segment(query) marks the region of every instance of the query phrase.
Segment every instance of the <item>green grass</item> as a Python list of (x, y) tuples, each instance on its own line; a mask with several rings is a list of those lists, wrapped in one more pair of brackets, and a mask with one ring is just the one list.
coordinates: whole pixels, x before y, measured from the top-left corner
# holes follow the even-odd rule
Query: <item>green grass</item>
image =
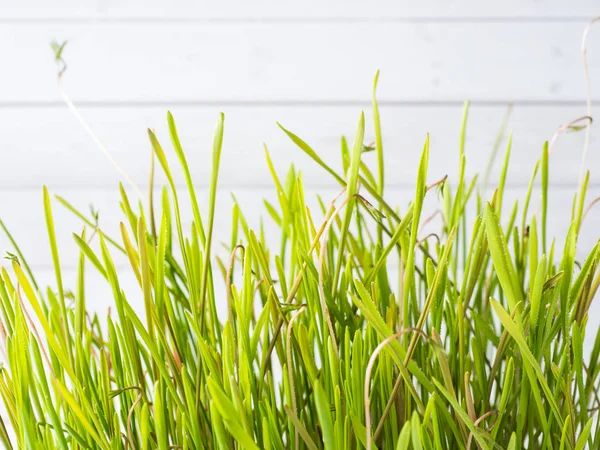
[[(374, 84), (373, 99), (374, 146), (364, 146), (365, 116), (361, 112), (352, 145), (342, 138), (341, 156), (345, 173), (336, 171), (298, 136), (280, 126), (296, 145), (341, 186), (338, 198), (319, 198), (320, 210), (307, 208), (302, 176), (291, 168), (287, 174), (277, 174), (265, 149), (279, 204), (266, 203), (265, 216), (280, 227), (279, 248), (268, 248), (263, 231), (249, 229), (240, 204), (233, 209), (229, 254), (213, 250), (213, 229), (225, 116), (218, 117), (212, 152), (209, 207), (201, 213), (172, 115), (167, 116), (174, 153), (149, 132), (155, 158), (169, 183), (158, 200), (151, 196), (140, 210), (121, 186), (123, 218), (120, 236), (107, 236), (97, 225), (97, 216), (80, 213), (63, 198), (53, 199), (44, 188), (44, 209), (56, 281), (48, 290), (39, 286), (16, 244), (0, 276), (1, 343), (7, 361), (0, 371), (0, 393), (6, 412), (0, 424), (0, 439), (6, 448), (51, 449), (361, 449), (579, 449), (600, 447), (599, 396), (600, 338), (587, 336), (594, 344), (591, 355), (583, 355), (589, 308), (600, 283), (598, 244), (583, 261), (576, 260), (577, 240), (586, 204), (587, 176), (582, 182), (573, 204), (570, 229), (561, 249), (547, 232), (549, 195), (548, 146), (543, 146), (529, 186), (515, 205), (502, 204), (511, 143), (510, 138), (498, 187), (490, 186), (487, 169), (483, 189), (465, 175), (466, 104), (458, 151), (460, 171), (453, 186), (446, 180), (428, 180), (429, 136), (425, 140), (412, 202), (398, 209), (384, 191), (385, 156)], [(53, 218), (59, 205), (80, 217), (87, 230), (72, 236), (80, 251), (76, 286), (64, 286)], [(114, 316), (88, 315), (86, 277), (95, 270), (113, 290)], [(424, 201), (437, 196), (444, 225), (434, 235), (422, 236)], [(113, 256), (125, 254), (140, 287), (134, 295), (122, 289), (123, 270), (115, 267)], [(536, 217), (530, 210), (533, 186), (542, 185), (541, 214)], [(178, 191), (171, 171), (176, 163), (183, 170), (187, 194)], [(193, 222), (190, 227), (182, 220), (181, 205), (191, 204)], [(367, 166), (362, 154), (375, 150), (375, 166)], [(217, 305), (227, 303), (227, 314), (219, 318)], [(218, 277), (225, 281), (225, 291), (215, 289)], [(144, 303), (142, 318), (131, 305)]]

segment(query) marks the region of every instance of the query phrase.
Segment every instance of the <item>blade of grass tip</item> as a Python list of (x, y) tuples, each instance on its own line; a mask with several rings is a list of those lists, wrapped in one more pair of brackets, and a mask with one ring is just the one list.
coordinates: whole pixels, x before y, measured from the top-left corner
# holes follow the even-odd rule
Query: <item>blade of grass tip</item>
[(99, 259), (87, 243), (83, 237), (81, 237), (75, 233), (73, 233), (72, 236), (75, 242), (78, 246), (83, 254), (89, 259), (100, 274), (106, 279), (107, 275), (105, 270), (102, 264)]
[(188, 163), (180, 141), (174, 118), (169, 110), (167, 113), (167, 121), (172, 144), (178, 158), (183, 171), (186, 185), (190, 198), (194, 220), (198, 228), (202, 245), (205, 245), (205, 234), (201, 218), (200, 212), (196, 195)]
[(351, 157), (351, 161), (347, 176), (347, 185), (346, 194), (349, 201), (347, 205), (339, 239), (339, 246), (337, 252), (337, 261), (332, 280), (332, 299), (336, 297), (341, 270), (345, 256), (344, 251), (349, 229), (356, 203), (355, 195), (358, 190), (358, 177), (360, 166), (360, 161), (363, 147), (365, 126), (365, 121), (364, 112), (361, 112), (357, 125), (353, 149)]
[[(278, 125), (292, 140), (297, 145), (323, 168), (334, 177), (339, 184), (343, 186), (347, 186), (345, 180), (319, 158), (315, 151), (303, 141), (295, 135), (284, 128), (278, 123)], [(367, 183), (363, 185), (369, 193), (371, 195), (380, 203), (382, 204), (387, 214), (389, 214), (394, 219), (399, 222), (401, 220), (397, 213), (377, 192), (373, 187)], [(359, 175), (359, 179), (362, 184), (365, 180)]]
[(361, 161), (359, 174), (360, 178), (362, 184), (367, 184), (371, 186), (371, 188), (377, 191), (379, 189), (378, 184), (368, 166), (368, 165)]
[(189, 285), (190, 302), (195, 319), (198, 314), (197, 293), (198, 295), (197, 281), (193, 275), (191, 264), (189, 260), (187, 247), (185, 241), (181, 218), (181, 213), (176, 186), (165, 154), (156, 136), (152, 130), (148, 128), (148, 136), (157, 158), (167, 178), (172, 193), (175, 215), (175, 224), (177, 232), (177, 236)]
[(150, 228), (154, 242), (156, 242), (157, 238), (155, 218), (154, 201), (154, 177), (155, 157), (154, 153), (151, 149), (150, 154), (150, 170), (149, 181), (148, 192), (150, 223)]
[[(134, 234), (134, 236), (137, 236), (137, 222), (138, 218), (137, 214), (133, 211), (129, 197), (122, 183), (120, 183), (119, 186), (120, 200), (119, 205), (121, 210), (125, 216), (130, 227), (130, 229)], [(163, 190), (167, 189), (163, 186)]]
[[(127, 252), (127, 256), (131, 267), (137, 280), (139, 285), (142, 286), (142, 278), (140, 268), (140, 259), (139, 255), (134, 246), (130, 238), (124, 223), (120, 221), (120, 227), (122, 239), (125, 248)], [(136, 226), (134, 233), (135, 239), (137, 243), (139, 236), (139, 231)], [(137, 219), (137, 223), (143, 223), (142, 219)]]
[(423, 446), (422, 441), (423, 441), (422, 432), (422, 427), (420, 419), (418, 413), (414, 410), (411, 419), (411, 432), (414, 450), (423, 450)]
[[(460, 159), (458, 183), (456, 187), (456, 194), (452, 203), (450, 221), (446, 225), (447, 230), (456, 227), (460, 227), (461, 219), (464, 222), (463, 206), (467, 203), (463, 199), (464, 196), (465, 184), (466, 156), (462, 155)], [(461, 248), (460, 244), (461, 236), (459, 236), (458, 243), (455, 248), (455, 253), (454, 258), (451, 259), (451, 267), (453, 280), (457, 278), (459, 257)], [(460, 229), (465, 233), (466, 226), (464, 226)]]
[(280, 180), (278, 176), (266, 144), (263, 145), (264, 149), (265, 159), (271, 176), (277, 190), (278, 195), (280, 192), (284, 195), (279, 200), (283, 199), (286, 207), (289, 207), (287, 203), (287, 199), (285, 196), (285, 192)]
[(575, 305), (572, 317), (579, 322), (583, 319), (583, 315), (587, 313), (588, 307), (584, 292), (589, 294), (593, 275), (597, 267), (598, 259), (598, 251), (600, 248), (600, 241), (598, 241), (586, 259), (584, 264), (580, 272), (574, 282), (570, 290), (569, 297), (570, 295), (569, 306)]
[(470, 381), (470, 372), (466, 371), (464, 375), (464, 385), (465, 401), (469, 418), (474, 422), (478, 419), (475, 411), (475, 406), (473, 401), (473, 397), (471, 392)]
[(546, 248), (547, 246), (547, 221), (548, 199), (548, 189), (549, 167), (549, 157), (548, 142), (544, 143), (542, 158), (542, 170), (541, 174), (542, 184), (542, 209), (541, 218), (542, 250), (544, 254), (547, 254)]
[(506, 150), (504, 162), (500, 177), (498, 188), (496, 192), (496, 202), (494, 205), (496, 208), (498, 217), (501, 218), (502, 217), (501, 213), (502, 209), (504, 193), (510, 158), (512, 147), (512, 131), (509, 135)]
[(16, 253), (19, 258), (19, 261), (24, 268), (30, 279), (36, 291), (40, 290), (39, 289), (32, 272), (27, 262), (26, 258), (25, 258), (16, 242), (6, 226), (5, 226), (4, 222), (0, 218), (0, 228), (2, 228), (9, 241), (13, 247)]
[(236, 408), (231, 400), (227, 396), (218, 382), (211, 378), (207, 378), (207, 384), (208, 390), (215, 405), (223, 419), (228, 430), (240, 445), (244, 448), (250, 450), (259, 450), (259, 448), (254, 442), (252, 438), (240, 423)]
[(204, 308), (209, 278), (212, 236), (213, 232), (218, 176), (222, 148), (223, 138), (224, 114), (220, 113), (214, 133), (212, 156), (212, 166), (209, 193), (209, 200), (208, 221), (202, 275), (201, 281), (200, 310), (201, 317), (200, 330), (203, 331), (205, 317)]
[(412, 221), (414, 206), (415, 205), (411, 204), (393, 234), (388, 244), (384, 249), (371, 270), (365, 279), (365, 285), (369, 285), (374, 279), (378, 272), (384, 264), (387, 257), (392, 250), (400, 240), (403, 235)]
[(438, 395), (434, 392), (431, 396), (429, 401), (428, 406), (429, 411), (425, 413), (425, 421), (424, 425), (428, 422), (429, 416), (431, 419), (431, 427), (433, 430), (433, 444), (434, 442), (433, 449), (443, 449), (442, 441), (442, 437), (443, 429), (440, 425), (438, 418), (438, 413), (436, 409), (436, 404), (438, 400)]
[[(529, 227), (528, 240), (528, 265), (529, 263), (528, 270), (531, 275), (535, 274), (537, 269), (537, 265), (539, 264), (538, 239), (537, 225), (536, 216), (534, 215), (531, 220), (531, 223)], [(530, 280), (529, 286), (531, 291), (533, 284), (533, 277), (530, 276)], [(522, 266), (526, 266), (525, 255), (522, 262)]]
[[(307, 143), (297, 136), (285, 128), (278, 122), (276, 123), (283, 132), (302, 150), (310, 157), (319, 165), (335, 178), (338, 183), (343, 186), (346, 184), (343, 178), (338, 175), (334, 170), (321, 159), (318, 155)], [(362, 141), (361, 143), (361, 152), (362, 150)]]
[(384, 188), (384, 171), (385, 173), (383, 147), (382, 136), (378, 103), (376, 96), (378, 83), (380, 72), (378, 69), (374, 78), (372, 94), (372, 102), (373, 116), (375, 140), (375, 145), (377, 154), (378, 166), (378, 191), (380, 196), (383, 196)]
[(415, 262), (415, 250), (421, 214), (426, 191), (427, 190), (426, 183), (429, 153), (429, 134), (427, 134), (419, 165), (417, 180), (415, 191), (415, 196), (410, 237), (410, 241), (404, 274), (403, 301), (403, 327), (407, 329), (410, 325), (410, 307), (409, 300), (413, 285), (415, 282), (415, 272), (414, 268)]
[[(83, 222), (90, 227), (95, 230), (98, 228), (97, 225), (92, 222), (73, 206), (65, 199), (60, 196), (55, 194), (54, 197), (58, 202), (77, 217)], [(121, 252), (125, 254), (126, 250), (119, 244), (113, 239), (105, 235), (104, 239)]]
[(577, 201), (578, 203), (576, 211), (575, 219), (578, 225), (577, 229), (578, 233), (581, 225), (585, 203), (586, 196), (589, 183), (590, 173), (589, 171), (586, 171), (585, 175), (582, 180), (581, 183), (578, 194), (578, 197)]
[(583, 450), (586, 448), (592, 448), (590, 447), (586, 447), (587, 442), (589, 437), (594, 420), (594, 418), (590, 418), (587, 422), (580, 435), (574, 450)]
[[(385, 182), (385, 171), (382, 135), (380, 119), (379, 108), (376, 96), (377, 89), (380, 72), (378, 70), (375, 75), (374, 79), (372, 95), (372, 100), (373, 120), (375, 139), (375, 144), (377, 156), (378, 170), (378, 194), (383, 197)], [(381, 248), (383, 245), (383, 236), (381, 227), (378, 227), (378, 243)], [(380, 203), (380, 209), (383, 209), (383, 205)]]
[(466, 141), (466, 133), (470, 103), (467, 99), (464, 104), (463, 109), (463, 113), (461, 122), (461, 126), (459, 142), (459, 156), (461, 159), (464, 154), (465, 145)]
[[(529, 237), (529, 249), (533, 251), (533, 256), (530, 251), (530, 262), (536, 263), (538, 257), (537, 250), (537, 227), (535, 215), (534, 214), (531, 218), (530, 226), (527, 225), (528, 217), (528, 210), (531, 198), (533, 187), (539, 168), (540, 160), (535, 164), (533, 173), (530, 179), (525, 198), (522, 215), (521, 230), (521, 241), (522, 253), (521, 257), (523, 266), (525, 266), (526, 243), (525, 241), (526, 237)], [(529, 267), (531, 272), (535, 274), (535, 265)]]
[(411, 428), (411, 421), (406, 421), (403, 426), (397, 440), (396, 450), (407, 450), (410, 448)]
[(348, 170), (350, 162), (350, 152), (348, 144), (346, 137), (342, 135), (340, 141), (341, 152), (342, 160), (342, 167), (343, 173), (346, 173)]
[(53, 217), (50, 196), (47, 187), (43, 185), (43, 198), (45, 217), (52, 258), (57, 286), (58, 291), (58, 295), (62, 318), (61, 322), (61, 326), (63, 333), (64, 342), (72, 349), (72, 337), (69, 328), (69, 319), (67, 313), (60, 262)]

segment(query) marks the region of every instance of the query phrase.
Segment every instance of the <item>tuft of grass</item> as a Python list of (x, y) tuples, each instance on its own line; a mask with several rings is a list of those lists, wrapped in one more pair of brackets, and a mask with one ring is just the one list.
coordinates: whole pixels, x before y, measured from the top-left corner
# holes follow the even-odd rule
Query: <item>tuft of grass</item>
[[(214, 136), (208, 210), (201, 212), (172, 114), (167, 115), (174, 156), (166, 152), (155, 133), (148, 131), (154, 156), (169, 182), (157, 205), (153, 196), (138, 213), (121, 186), (121, 236), (105, 236), (93, 211), (90, 217), (44, 189), (44, 209), (56, 281), (47, 291), (38, 286), (22, 252), (15, 246), (0, 274), (1, 347), (6, 361), (0, 372), (0, 393), (6, 412), (0, 419), (0, 440), (7, 449), (355, 449), (579, 449), (600, 447), (599, 395), (600, 335), (586, 336), (589, 309), (600, 284), (600, 242), (582, 262), (576, 259), (577, 240), (585, 213), (587, 181), (580, 183), (562, 250), (547, 234), (549, 193), (548, 147), (545, 143), (520, 207), (502, 204), (511, 143), (509, 138), (500, 184), (490, 193), (488, 168), (482, 188), (466, 177), (465, 133), (469, 106), (465, 106), (458, 153), (460, 170), (456, 182), (428, 180), (429, 136), (425, 140), (412, 202), (399, 210), (384, 193), (385, 165), (380, 117), (375, 93), (376, 76), (372, 100), (375, 144), (364, 145), (365, 115), (360, 114), (352, 147), (342, 138), (341, 150), (344, 172), (338, 172), (305, 141), (280, 125), (295, 144), (341, 186), (337, 198), (319, 198), (320, 210), (307, 207), (302, 176), (291, 169), (284, 179), (276, 172), (265, 149), (279, 204), (265, 202), (267, 215), (280, 227), (279, 248), (269, 249), (270, 239), (247, 226), (241, 205), (234, 205), (228, 254), (215, 257), (213, 234), (218, 174), (223, 144), (224, 116), (219, 114)], [(72, 303), (62, 277), (60, 252), (55, 235), (53, 207), (57, 202), (81, 219), (86, 230), (73, 236), (80, 253)], [(89, 315), (85, 280), (90, 271), (96, 271), (112, 289), (116, 317)], [(125, 293), (121, 281), (124, 269), (116, 269), (112, 256), (124, 253), (139, 284), (139, 292)], [(427, 235), (421, 230), (432, 218), (423, 216), (423, 203), (437, 195), (442, 218), (440, 229)], [(176, 190), (171, 165), (175, 159), (184, 172), (187, 197)], [(541, 216), (531, 213), (529, 205), (535, 183), (542, 184)], [(181, 213), (183, 204), (191, 205), (192, 224), (184, 224)], [(375, 167), (369, 167), (362, 155), (375, 149)], [(584, 339), (595, 339), (591, 355), (584, 354)], [(218, 304), (227, 304), (226, 317), (218, 317)], [(225, 291), (215, 289), (215, 279), (224, 278)], [(142, 317), (135, 313), (133, 304), (144, 304)]]

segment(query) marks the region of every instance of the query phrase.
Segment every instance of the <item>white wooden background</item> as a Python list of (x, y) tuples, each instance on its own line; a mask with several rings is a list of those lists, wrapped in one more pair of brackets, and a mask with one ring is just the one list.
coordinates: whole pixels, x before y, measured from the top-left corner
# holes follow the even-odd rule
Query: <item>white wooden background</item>
[[(219, 111), (225, 111), (226, 123), (217, 224), (217, 240), (227, 237), (231, 203), (228, 191), (234, 192), (254, 225), (263, 211), (261, 198), (274, 196), (264, 161), (262, 142), (266, 142), (280, 171), (292, 162), (303, 170), (307, 188), (333, 194), (335, 187), (275, 126), (276, 119), (314, 146), (336, 167), (340, 134), (351, 135), (361, 109), (369, 110), (372, 79), (377, 68), (381, 70), (379, 93), (386, 151), (389, 195), (400, 204), (407, 204), (425, 132), (432, 133), (431, 181), (456, 172), (457, 144), (463, 99), (472, 100), (467, 143), (469, 174), (483, 170), (508, 103), (515, 104), (509, 127), (514, 131), (513, 161), (508, 183), (509, 199), (521, 196), (543, 144), (560, 125), (585, 114), (585, 88), (580, 48), (583, 28), (600, 10), (597, 0), (508, 0), (497, 2), (474, 0), (285, 1), (275, 0), (212, 2), (185, 0), (160, 1), (112, 0), (0, 0), (0, 215), (12, 231), (42, 282), (52, 282), (41, 198), (42, 183), (85, 210), (90, 202), (100, 211), (100, 223), (109, 233), (118, 230), (118, 175), (63, 104), (56, 83), (56, 69), (49, 46), (50, 40), (70, 40), (64, 55), (68, 65), (63, 86), (115, 158), (140, 186), (146, 186), (149, 162), (148, 127), (155, 129), (165, 148), (170, 148), (165, 119), (166, 109), (173, 111), (202, 198), (207, 186), (212, 128)], [(551, 156), (551, 233), (564, 234), (579, 173), (583, 133), (561, 136)], [(68, 212), (54, 205), (61, 256), (67, 279), (73, 279), (77, 253), (69, 235), (82, 227)], [(592, 30), (587, 44), (594, 102), (600, 99), (600, 30)], [(600, 195), (600, 141), (593, 130), (587, 166), (592, 170), (590, 200)], [(580, 256), (599, 237), (600, 212), (593, 211), (585, 221)], [(108, 288), (92, 277), (89, 289), (94, 309), (103, 310), (112, 302)], [(0, 251), (11, 248), (5, 237), (0, 235)], [(600, 321), (596, 307), (591, 322), (594, 329)]]

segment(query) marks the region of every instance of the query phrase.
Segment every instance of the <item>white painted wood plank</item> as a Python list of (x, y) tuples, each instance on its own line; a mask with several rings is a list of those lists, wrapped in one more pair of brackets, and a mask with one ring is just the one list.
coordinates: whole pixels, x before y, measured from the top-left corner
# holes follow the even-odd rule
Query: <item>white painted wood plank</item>
[(45, 19), (65, 17), (72, 18), (79, 18), (98, 15), (99, 10), (99, 1), (95, 0), (53, 0), (52, 2), (41, 0), (34, 0), (12, 1), (8, 0), (0, 3), (0, 20), (4, 21), (29, 19)]
[[(264, 155), (263, 142), (267, 144), (276, 167), (283, 178), (290, 164), (301, 170), (307, 187), (335, 186), (335, 181), (299, 149), (275, 124), (276, 119), (304, 139), (333, 167), (341, 173), (340, 136), (345, 133), (351, 144), (360, 106), (230, 106), (226, 108), (225, 136), (219, 185), (224, 188), (272, 186)], [(115, 188), (121, 177), (67, 109), (60, 107), (0, 109), (0, 135), (3, 143), (0, 147), (0, 189), (38, 188), (42, 183), (57, 188), (79, 187), (84, 188)], [(458, 139), (463, 106), (388, 106), (381, 107), (388, 186), (412, 186), (426, 133), (431, 133), (430, 176), (432, 180), (445, 174), (452, 176), (458, 173)], [(165, 107), (82, 108), (81, 112), (118, 162), (135, 182), (142, 186), (148, 183), (150, 152), (146, 128), (155, 129), (174, 168), (176, 182), (182, 186), (184, 181), (172, 148), (166, 124)], [(539, 158), (544, 140), (550, 140), (558, 126), (584, 114), (584, 106), (537, 106), (517, 105), (513, 110), (509, 126), (514, 135), (508, 184), (528, 184), (535, 161)], [(173, 111), (195, 182), (199, 186), (206, 186), (209, 180), (211, 135), (218, 111), (216, 107), (176, 106)], [(472, 105), (470, 110), (466, 150), (468, 175), (483, 174), (507, 107)], [(556, 143), (551, 160), (551, 184), (577, 184), (584, 139), (584, 132), (564, 134)], [(593, 133), (586, 166), (592, 170), (592, 182), (600, 182), (600, 154), (597, 133)], [(491, 179), (497, 181), (505, 153), (502, 145)], [(370, 110), (367, 109), (366, 144), (374, 140)], [(364, 155), (364, 159), (376, 173), (376, 156), (372, 153)], [(157, 169), (157, 185), (167, 181)]]
[[(0, 191), (0, 215), (13, 234), (30, 264), (37, 267), (48, 267), (51, 262), (40, 191), (23, 191), (11, 193)], [(84, 190), (71, 189), (57, 191), (82, 211), (87, 213), (90, 202), (100, 213), (100, 225), (106, 234), (120, 241), (119, 222), (125, 219), (118, 206), (119, 196), (115, 190)], [(247, 189), (234, 192), (249, 224), (253, 229), (258, 230), (262, 216), (268, 244), (279, 249), (279, 230), (267, 213), (263, 204), (264, 197), (276, 204), (274, 190), (253, 190)], [(72, 232), (80, 232), (82, 228), (81, 222), (55, 202), (54, 214), (62, 264), (66, 267), (75, 267), (78, 260), (78, 250), (72, 239)], [(562, 239), (566, 235), (569, 225), (574, 188), (553, 187), (551, 191), (552, 199), (549, 209), (548, 236), (558, 236), (558, 248), (562, 248)], [(216, 255), (227, 258), (229, 253), (219, 243), (230, 243), (232, 201), (227, 192), (219, 192), (216, 215), (214, 246)], [(599, 239), (598, 228), (600, 224), (600, 209), (597, 205), (589, 214), (582, 228), (578, 257), (583, 257)], [(403, 211), (414, 196), (411, 189), (390, 189), (386, 195), (390, 204), (399, 206)], [(514, 202), (518, 197), (521, 206), (526, 187), (508, 188), (505, 195), (504, 221), (507, 219)], [(314, 223), (321, 223), (322, 218), (316, 202), (317, 191), (308, 190), (306, 194), (307, 203), (312, 210)], [(181, 190), (182, 219), (187, 233), (191, 220), (191, 214), (185, 192)], [(425, 203), (424, 218), (441, 207), (440, 199), (435, 195), (429, 195)], [(535, 190), (529, 211), (539, 213), (539, 189)], [(0, 233), (0, 254), (12, 249), (4, 234)], [(323, 189), (318, 191), (326, 201), (333, 198), (338, 191), (333, 189)], [(205, 189), (198, 192), (201, 211), (206, 211), (207, 195)], [(593, 186), (588, 193), (588, 203), (600, 195), (600, 186)], [(441, 222), (433, 221), (422, 233), (439, 232)], [(115, 261), (120, 266), (127, 266), (127, 260), (115, 251)], [(469, 214), (469, 221), (475, 220), (473, 208)]]
[[(583, 100), (585, 96), (580, 49), (583, 23), (406, 23), (341, 23), (260, 23), (198, 24), (114, 23), (5, 25), (0, 28), (0, 52), (9, 65), (0, 75), (0, 99), (4, 102), (44, 102), (60, 100), (55, 80), (56, 71), (48, 44), (53, 39), (72, 39), (64, 55), (69, 65), (64, 85), (75, 100), (94, 102), (212, 102), (219, 105), (225, 102), (352, 102), (369, 100), (373, 76), (376, 69), (381, 69), (380, 97), (382, 101), (442, 102), (468, 99), (486, 101), (564, 101)], [(600, 49), (599, 41), (592, 33), (589, 45), (590, 71), (593, 85), (600, 83), (600, 58), (594, 57)]]
[(40, 0), (22, 0), (17, 2), (6, 2), (0, 5), (0, 15), (10, 18), (160, 18), (231, 19), (295, 19), (299, 18), (312, 19), (386, 19), (475, 18), (483, 17), (530, 18), (558, 18), (578, 16), (591, 16), (598, 13), (597, 4), (592, 0), (581, 0), (566, 2), (559, 0), (509, 0), (501, 2), (483, 2), (476, 0), (432, 0), (417, 2), (406, 0), (381, 0), (366, 2), (358, 0), (330, 0), (326, 1), (310, 0), (299, 2), (272, 0), (260, 0), (246, 1), (240, 0), (215, 2), (192, 0), (173, 0), (168, 3), (160, 0), (55, 0), (51, 2)]

